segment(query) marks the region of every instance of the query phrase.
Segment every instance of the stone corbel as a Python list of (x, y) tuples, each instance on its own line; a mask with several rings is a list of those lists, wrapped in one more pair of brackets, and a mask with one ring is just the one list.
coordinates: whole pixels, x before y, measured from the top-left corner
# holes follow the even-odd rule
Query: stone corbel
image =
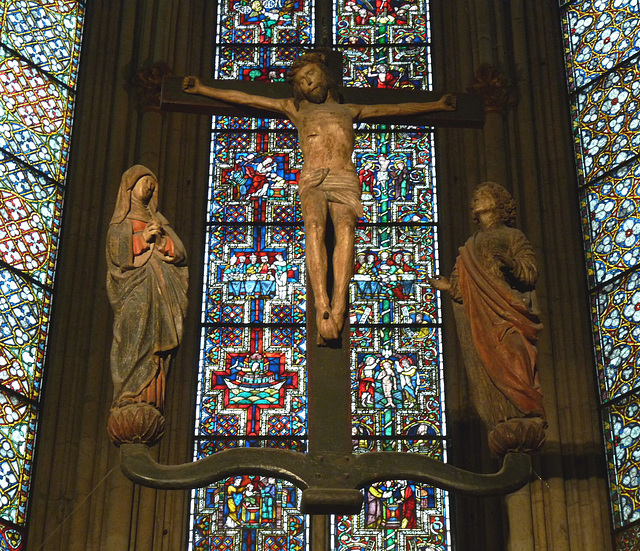
[(513, 83), (512, 79), (501, 70), (484, 62), (475, 73), (472, 81), (466, 90), (470, 93), (479, 95), (483, 98), (485, 111), (486, 114), (494, 113), (505, 116), (508, 110), (516, 105), (518, 101), (518, 95), (517, 86)]
[(138, 101), (138, 109), (143, 113), (151, 111), (160, 112), (160, 98), (163, 76), (172, 76), (173, 72), (166, 62), (157, 62), (150, 66), (140, 68), (133, 79), (133, 85)]

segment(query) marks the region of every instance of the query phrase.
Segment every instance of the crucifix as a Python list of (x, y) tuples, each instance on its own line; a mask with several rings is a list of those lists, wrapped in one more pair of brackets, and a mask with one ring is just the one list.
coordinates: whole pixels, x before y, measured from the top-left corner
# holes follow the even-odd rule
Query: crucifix
[[(233, 475), (262, 475), (286, 479), (302, 489), (302, 512), (312, 514), (357, 514), (362, 507), (363, 495), (360, 490), (371, 483), (394, 479), (408, 479), (469, 495), (487, 495), (513, 492), (524, 485), (530, 477), (530, 458), (527, 454), (510, 453), (505, 456), (502, 471), (488, 475), (467, 472), (424, 455), (395, 452), (374, 452), (358, 455), (352, 453), (349, 357), (349, 329), (346, 317), (347, 295), (346, 291), (353, 267), (353, 235), (355, 223), (361, 212), (359, 181), (352, 163), (354, 121), (435, 126), (481, 127), (484, 117), (481, 102), (470, 96), (447, 96), (437, 99), (430, 92), (350, 89), (333, 87), (322, 57), (310, 55), (295, 63), (290, 74), (295, 87), (293, 99), (284, 84), (221, 81), (202, 83), (194, 77), (164, 79), (162, 109), (205, 114), (289, 118), (297, 128), (305, 160), (299, 183), (307, 241), (308, 302), (307, 317), (307, 355), (309, 399), (308, 419), (309, 435), (308, 454), (285, 450), (251, 448), (226, 450), (194, 462), (181, 465), (158, 465), (150, 456), (146, 444), (122, 444), (121, 449), (122, 469), (135, 482), (159, 488), (170, 489), (201, 487)], [(333, 223), (336, 240), (325, 249), (326, 226), (329, 217)], [(333, 256), (333, 276), (330, 275), (328, 256)]]

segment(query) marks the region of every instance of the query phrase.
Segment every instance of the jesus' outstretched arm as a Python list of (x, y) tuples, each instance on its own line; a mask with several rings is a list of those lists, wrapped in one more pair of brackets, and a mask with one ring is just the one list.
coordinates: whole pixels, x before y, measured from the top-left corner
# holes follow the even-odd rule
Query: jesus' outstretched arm
[(424, 102), (388, 104), (358, 105), (352, 105), (357, 111), (356, 120), (363, 120), (391, 116), (404, 116), (419, 115), (431, 112), (445, 111), (452, 111), (456, 110), (457, 104), (457, 97), (453, 94), (446, 94), (435, 102)]
[(196, 95), (200, 95), (235, 105), (241, 105), (258, 108), (280, 113), (287, 115), (287, 100), (271, 98), (263, 96), (251, 94), (236, 90), (221, 89), (203, 85), (197, 77), (193, 76), (188, 76), (183, 79), (182, 88), (184, 92)]

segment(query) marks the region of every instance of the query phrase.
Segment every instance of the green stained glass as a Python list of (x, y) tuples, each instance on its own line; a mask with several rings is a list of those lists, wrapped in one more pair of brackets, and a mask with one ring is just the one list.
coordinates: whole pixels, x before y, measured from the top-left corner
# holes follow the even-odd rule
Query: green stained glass
[(25, 402), (0, 391), (0, 470), (2, 474), (2, 483), (0, 487), (0, 518), (11, 522), (17, 525), (23, 525), (25, 521), (28, 494), (31, 478), (36, 422), (36, 414), (32, 407)]
[(450, 550), (449, 529), (446, 513), (447, 509), (447, 497), (445, 492), (433, 487), (408, 481), (383, 481), (364, 488), (365, 503), (361, 514), (354, 516), (335, 516), (334, 533), (332, 539), (332, 547), (335, 551), (360, 550), (376, 550), (395, 551), (421, 549), (444, 551)]
[(81, 2), (73, 0), (54, 1), (50, 0), (6, 0), (2, 3), (0, 25), (1, 31), (0, 40), (3, 44), (12, 49), (50, 75), (56, 78), (68, 87), (74, 87), (76, 82), (81, 40), (82, 28), (84, 20), (84, 8)]
[(313, 0), (268, 0), (264, 1), (244, 0), (225, 0), (219, 4), (218, 43), (229, 44), (285, 44), (289, 43), (300, 44), (308, 44), (312, 42), (313, 36), (313, 15), (314, 4)]
[(579, 177), (583, 183), (589, 182), (636, 155), (640, 146), (640, 75), (637, 64), (633, 61), (622, 65), (598, 81), (577, 94), (573, 108), (573, 115), (575, 127), (575, 138)]
[(22, 60), (12, 56), (5, 50), (0, 50), (0, 92), (2, 99), (0, 103), (0, 147), (56, 181), (62, 181), (66, 172), (70, 130), (72, 120), (73, 98), (68, 90)]
[(618, 0), (588, 0), (574, 3), (568, 7), (563, 17), (563, 25), (569, 86), (572, 91), (592, 81), (621, 62), (636, 54), (640, 49), (640, 10), (637, 3)]
[(383, 89), (402, 88), (430, 90), (432, 86), (432, 78), (430, 62), (430, 48), (422, 45), (407, 46), (402, 45), (384, 48), (368, 47), (346, 47), (342, 50), (345, 68), (342, 82), (345, 86)]
[(41, 376), (50, 312), (51, 294), (7, 269), (2, 269), (0, 273), (0, 383), (7, 387), (32, 399), (37, 399), (40, 392)]
[(7, 264), (27, 274), (41, 283), (50, 286), (53, 282), (53, 275), (58, 243), (63, 194), (60, 187), (25, 167), (0, 151), (0, 195), (2, 199), (0, 209), (0, 259)]
[(428, 12), (425, 0), (401, 0), (397, 1), (379, 0), (371, 3), (352, 0), (340, 0), (334, 4), (335, 20), (335, 27), (334, 32), (338, 44), (374, 44), (387, 43), (394, 44), (398, 43), (402, 44), (423, 43), (429, 40)]
[[(362, 430), (358, 435), (399, 437), (403, 435), (444, 436), (443, 413), (443, 384), (439, 343), (439, 330), (432, 328), (390, 328), (366, 330), (352, 328), (352, 408), (354, 424)], [(424, 332), (424, 340), (416, 339), (420, 332)], [(407, 334), (412, 334), (413, 340), (406, 339)], [(360, 333), (364, 334), (365, 338), (360, 338)]]
[(305, 518), (299, 511), (300, 492), (288, 482), (267, 477), (249, 476), (238, 476), (192, 492), (197, 512), (193, 519), (189, 550), (248, 551), (255, 549), (274, 551), (301, 551), (306, 548), (308, 537)]

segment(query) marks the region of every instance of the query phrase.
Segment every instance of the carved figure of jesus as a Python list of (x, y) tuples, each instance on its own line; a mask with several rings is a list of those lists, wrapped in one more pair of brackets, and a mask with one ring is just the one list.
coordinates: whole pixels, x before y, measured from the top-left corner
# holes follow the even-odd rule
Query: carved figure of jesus
[[(250, 94), (235, 90), (218, 89), (203, 85), (196, 77), (184, 77), (183, 90), (188, 93), (201, 95), (232, 104), (264, 109), (285, 115), (297, 128), (304, 161), (298, 188), (305, 228), (306, 248), (306, 264), (315, 300), (319, 344), (338, 338), (344, 324), (349, 282), (353, 273), (354, 259), (355, 222), (362, 216), (361, 187), (352, 159), (354, 144), (353, 123), (384, 116), (415, 115), (436, 111), (453, 111), (456, 107), (456, 98), (452, 95), (446, 95), (436, 102), (365, 105), (340, 103), (337, 86), (325, 63), (324, 54), (310, 53), (300, 57), (290, 68), (287, 77), (293, 85), (294, 98), (279, 99)], [(336, 240), (332, 259), (334, 280), (331, 300), (328, 294), (327, 277), (328, 257), (324, 242), (328, 215), (334, 224)]]

